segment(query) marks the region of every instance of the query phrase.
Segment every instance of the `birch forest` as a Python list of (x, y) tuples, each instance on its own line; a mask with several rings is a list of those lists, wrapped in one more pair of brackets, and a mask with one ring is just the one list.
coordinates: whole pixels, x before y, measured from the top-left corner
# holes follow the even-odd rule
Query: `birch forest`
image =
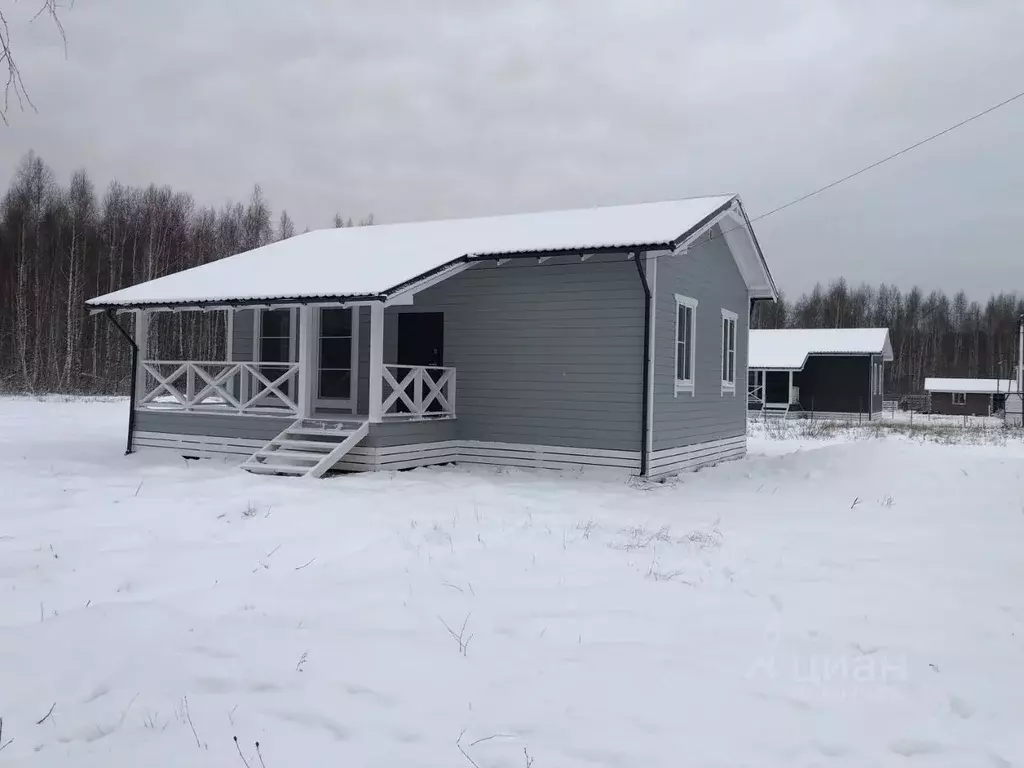
[[(88, 315), (83, 302), (91, 297), (293, 236), (297, 228), (286, 211), (274, 215), (259, 185), (254, 187), (246, 202), (229, 203), (220, 208), (199, 206), (189, 194), (165, 186), (131, 187), (114, 181), (99, 189), (85, 171), (76, 172), (62, 185), (41, 158), (31, 153), (21, 160), (0, 203), (0, 392), (128, 393), (131, 351), (129, 344), (104, 315)], [(156, 313), (152, 316), (149, 343), (152, 357), (166, 359), (219, 360), (225, 356), (223, 312)], [(372, 223), (372, 217), (356, 222), (335, 215), (334, 226)], [(122, 314), (118, 320), (131, 332), (131, 317)]]
[[(258, 185), (245, 200), (217, 208), (200, 206), (189, 194), (165, 186), (131, 187), (113, 181), (100, 189), (84, 171), (76, 172), (62, 185), (38, 155), (29, 154), (20, 162), (0, 203), (0, 390), (11, 392), (127, 393), (131, 347), (103, 315), (87, 315), (83, 302), (91, 297), (293, 236), (296, 228), (286, 210), (275, 215)], [(1010, 377), (1015, 360), (1017, 317), (1024, 312), (1024, 297), (1002, 293), (979, 303), (960, 291), (951, 297), (941, 291), (903, 290), (891, 285), (851, 287), (841, 278), (797, 298), (759, 307), (752, 322), (758, 328), (889, 327), (896, 358), (887, 373), (886, 394), (920, 393), (925, 376)], [(150, 356), (161, 359), (219, 360), (225, 356), (223, 313), (155, 313), (151, 325)], [(332, 225), (372, 224), (372, 217), (356, 222), (336, 216)], [(131, 330), (127, 316), (120, 319)]]

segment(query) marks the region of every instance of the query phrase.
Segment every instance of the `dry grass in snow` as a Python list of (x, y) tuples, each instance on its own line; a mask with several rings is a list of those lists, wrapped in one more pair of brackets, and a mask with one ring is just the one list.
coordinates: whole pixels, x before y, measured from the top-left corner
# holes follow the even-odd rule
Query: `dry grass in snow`
[(839, 441), (799, 437), (752, 440), (750, 458), (644, 489), (619, 481), (516, 470), (448, 468), (304, 481), (250, 476), (230, 466), (153, 454), (122, 457), (124, 403), (0, 399), (0, 764), (127, 768), (131, 766), (513, 766), (850, 765), (1004, 766), (1024, 762), (1024, 557), (1024, 450), (1019, 441), (963, 446), (893, 437)]

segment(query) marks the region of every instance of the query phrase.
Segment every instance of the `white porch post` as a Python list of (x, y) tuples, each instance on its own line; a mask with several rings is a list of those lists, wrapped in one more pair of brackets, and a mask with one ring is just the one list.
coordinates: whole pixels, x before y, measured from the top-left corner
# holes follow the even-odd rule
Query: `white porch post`
[[(235, 310), (233, 307), (225, 310), (225, 360), (229, 362), (234, 361), (234, 330)], [(235, 397), (242, 397), (242, 382), (245, 377), (245, 371), (240, 371), (238, 375), (238, 384), (228, 384), (230, 390)], [(245, 402), (244, 398), (241, 402)]]
[(304, 305), (299, 308), (298, 314), (299, 318), (298, 383), (298, 403), (300, 416), (304, 418), (312, 418), (317, 364), (316, 366), (317, 334), (314, 325), (314, 308), (308, 305)]
[(370, 422), (380, 422), (382, 418), (383, 368), (384, 322), (384, 306), (382, 302), (374, 302), (370, 307), (369, 379), (368, 394), (369, 392), (368, 413)]
[(136, 390), (135, 394), (137, 407), (147, 393), (147, 376), (142, 362), (148, 359), (148, 344), (149, 310), (135, 310), (135, 342), (138, 349), (137, 357)]
[[(252, 339), (250, 359), (254, 364), (259, 361), (259, 349), (261, 341), (260, 309), (255, 307), (248, 309), (252, 316), (251, 331), (251, 341)], [(240, 374), (240, 390), (242, 403), (248, 402), (252, 393), (251, 391), (254, 377), (251, 372), (243, 368)]]
[(788, 393), (787, 406), (792, 404), (793, 394), (793, 371), (790, 369), (788, 377)]
[(225, 326), (226, 334), (225, 343), (226, 361), (233, 361), (234, 357), (233, 351), (234, 325), (235, 310), (229, 307), (225, 312)]

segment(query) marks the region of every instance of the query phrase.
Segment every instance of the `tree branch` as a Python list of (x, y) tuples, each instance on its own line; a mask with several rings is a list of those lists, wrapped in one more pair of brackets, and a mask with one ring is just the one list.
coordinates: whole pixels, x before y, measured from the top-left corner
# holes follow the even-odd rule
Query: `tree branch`
[[(15, 57), (9, 23), (1, 10), (0, 13), (0, 68), (7, 67), (7, 77), (4, 87), (2, 107), (0, 105), (0, 121), (5, 125), (9, 124), (7, 116), (11, 103), (12, 94), (20, 110), (24, 110), (26, 104), (35, 112), (36, 108), (25, 85), (19, 66)], [(44, 0), (35, 14), (31, 19), (30, 23), (45, 15), (49, 17), (60, 34), (64, 49), (65, 59), (67, 55), (67, 37), (59, 15), (59, 8), (57, 0)]]

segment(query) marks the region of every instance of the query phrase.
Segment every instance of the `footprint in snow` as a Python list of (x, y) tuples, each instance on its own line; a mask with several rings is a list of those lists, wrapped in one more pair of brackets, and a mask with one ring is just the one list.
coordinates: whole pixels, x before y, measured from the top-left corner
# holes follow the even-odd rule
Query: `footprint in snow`
[(108, 694), (110, 690), (109, 686), (105, 685), (99, 685), (81, 702), (84, 704), (89, 704)]
[(813, 742), (814, 747), (823, 755), (827, 757), (842, 757), (847, 755), (849, 751), (845, 746), (837, 744), (828, 744), (820, 742)]
[(350, 731), (341, 724), (328, 717), (316, 713), (285, 711), (273, 713), (281, 720), (312, 729), (324, 730), (331, 734), (336, 740), (343, 741), (348, 740), (351, 736)]
[(964, 719), (968, 719), (972, 717), (974, 712), (972, 707), (964, 700), (955, 695), (950, 698), (950, 709), (952, 713)]
[(922, 755), (932, 755), (943, 754), (949, 751), (946, 746), (937, 742), (927, 740), (908, 738), (895, 740), (889, 744), (889, 748), (893, 753), (901, 755), (905, 757), (912, 757)]

